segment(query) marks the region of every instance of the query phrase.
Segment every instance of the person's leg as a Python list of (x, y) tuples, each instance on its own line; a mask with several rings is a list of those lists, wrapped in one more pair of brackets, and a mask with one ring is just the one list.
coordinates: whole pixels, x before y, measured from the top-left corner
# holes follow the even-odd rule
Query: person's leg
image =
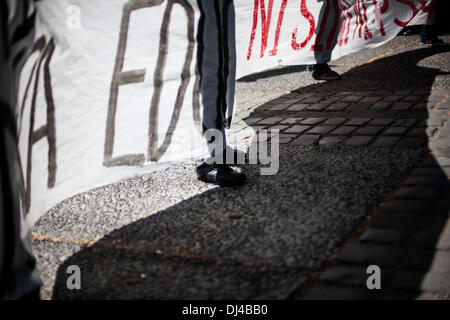
[(436, 28), (436, 9), (437, 1), (436, 1), (432, 3), (432, 12), (428, 15), (428, 19), (426, 23), (425, 24), (421, 26), (421, 43), (430, 46), (439, 45), (443, 43), (443, 41), (442, 40), (438, 38)]
[[(321, 10), (317, 24), (314, 48), (314, 52), (316, 64), (310, 66), (309, 69), (312, 73), (313, 78), (317, 80), (337, 80), (341, 79), (341, 76), (330, 68), (328, 64), (331, 60), (332, 51), (337, 43), (338, 29), (339, 31), (338, 25), (334, 25), (336, 19), (339, 15), (339, 11), (336, 0), (324, 0), (322, 3)], [(328, 38), (331, 36), (331, 43)], [(328, 10), (326, 10), (326, 6), (328, 6)]]
[(13, 13), (8, 6), (11, 2), (1, 1), (0, 6), (0, 136), (0, 299), (17, 299), (38, 298), (40, 283), (38, 272), (36, 271), (34, 258), (31, 253), (31, 232), (22, 228), (21, 221), (20, 198), (19, 193), (22, 187), (20, 163), (18, 154), (16, 134), (15, 111), (16, 83), (19, 67), (33, 39), (33, 16), (29, 14), (29, 1), (19, 1), (15, 4)]
[(202, 121), (204, 134), (211, 157), (196, 167), (197, 176), (201, 180), (222, 185), (236, 185), (244, 182), (245, 176), (234, 171), (225, 165), (226, 157), (226, 149), (225, 128), (230, 126), (234, 101), (235, 78), (236, 70), (234, 26), (235, 22), (233, 0), (197, 0), (201, 14), (198, 28), (197, 45), (198, 51), (197, 58), (200, 77), (200, 100), (203, 110), (203, 117)]
[(440, 39), (439, 39), (436, 33), (435, 29), (435, 25), (427, 24), (425, 24), (421, 26), (421, 43), (430, 46), (442, 44), (444, 42)]
[(233, 0), (227, 0), (225, 4), (226, 5), (225, 9), (226, 15), (224, 18), (224, 28), (225, 32), (224, 42), (227, 46), (225, 51), (225, 60), (227, 61), (225, 77), (226, 81), (225, 101), (227, 106), (225, 122), (225, 128), (230, 128), (234, 109), (235, 99), (236, 68), (236, 50), (235, 27), (235, 13), (234, 4)]

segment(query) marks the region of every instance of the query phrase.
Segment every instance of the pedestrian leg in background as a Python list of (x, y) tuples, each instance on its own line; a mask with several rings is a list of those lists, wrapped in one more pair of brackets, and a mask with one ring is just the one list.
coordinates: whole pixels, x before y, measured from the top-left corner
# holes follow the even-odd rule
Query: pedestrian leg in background
[(420, 42), (425, 45), (428, 46), (433, 46), (441, 44), (445, 42), (438, 38), (438, 37), (435, 30), (435, 26), (430, 24), (425, 24), (421, 26), (420, 37)]
[(201, 15), (199, 22), (197, 40), (198, 47), (197, 60), (198, 71), (201, 77), (200, 86), (200, 102), (203, 108), (203, 131), (211, 158), (207, 159), (196, 167), (197, 176), (199, 180), (225, 186), (234, 186), (242, 184), (245, 180), (245, 175), (237, 172), (226, 164), (226, 148), (225, 128), (229, 128), (233, 111), (235, 91), (236, 62), (235, 41), (235, 16), (233, 0), (197, 0)]
[(439, 45), (445, 43), (440, 39), (438, 37), (436, 31), (435, 25), (433, 24), (426, 24), (421, 26), (421, 43), (428, 46), (432, 46)]
[(312, 71), (312, 75), (315, 80), (337, 80), (341, 79), (341, 76), (330, 68), (328, 64), (331, 60), (331, 55), (337, 41), (339, 26), (338, 21), (340, 21), (339, 17), (340, 11), (337, 2), (339, 0), (317, 0), (322, 2), (321, 10), (317, 22), (315, 31), (316, 35), (314, 47), (314, 52), (316, 64), (309, 66), (309, 70)]
[(429, 7), (432, 12), (428, 14), (428, 18), (426, 22), (426, 23), (421, 26), (421, 34), (420, 39), (422, 44), (429, 46), (431, 46), (443, 44), (442, 40), (438, 38), (437, 34), (436, 25), (436, 11), (438, 3), (438, 1), (432, 1), (431, 6)]
[[(23, 232), (21, 225), (20, 192), (23, 189), (20, 164), (17, 147), (15, 113), (16, 86), (19, 67), (26, 55), (27, 49), (31, 46), (33, 38), (34, 15), (30, 13), (30, 1), (0, 1), (0, 8), (0, 141), (0, 274), (0, 299), (38, 299), (40, 284), (39, 275), (35, 269), (35, 260), (31, 253), (31, 232)], [(27, 234), (22, 237), (20, 231)]]

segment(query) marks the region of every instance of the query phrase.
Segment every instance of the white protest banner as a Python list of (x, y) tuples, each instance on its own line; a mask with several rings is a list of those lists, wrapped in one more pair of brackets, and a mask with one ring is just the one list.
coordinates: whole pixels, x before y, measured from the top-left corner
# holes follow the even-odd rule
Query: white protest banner
[(250, 1), (235, 1), (236, 11), (238, 59), (238, 77), (270, 68), (295, 64), (313, 64), (327, 55), (327, 51), (331, 51), (332, 59), (336, 59), (340, 57), (362, 49), (376, 47), (388, 41), (394, 37), (414, 18), (416, 24), (425, 23), (432, 8), (436, 2), (432, 0), (254, 0)]
[[(47, 210), (59, 202), (78, 193), (128, 177), (154, 170), (168, 163), (205, 155), (205, 146), (201, 133), (201, 110), (197, 86), (200, 77), (196, 72), (196, 36), (200, 14), (197, 2), (210, 0), (45, 0), (37, 3), (36, 36), (35, 44), (21, 71), (18, 96), (17, 113), (19, 145), (25, 190), (22, 199), (23, 215), (29, 227)], [(391, 39), (420, 12), (429, 13), (433, 1), (417, 0), (235, 0), (236, 15), (237, 73), (239, 77), (248, 74), (279, 66), (314, 63), (329, 50), (333, 59), (363, 49), (380, 45)]]

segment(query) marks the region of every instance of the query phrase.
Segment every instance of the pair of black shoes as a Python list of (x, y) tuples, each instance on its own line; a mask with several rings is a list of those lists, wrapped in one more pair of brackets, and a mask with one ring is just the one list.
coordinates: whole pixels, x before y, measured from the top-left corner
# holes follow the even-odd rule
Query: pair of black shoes
[(202, 181), (228, 187), (238, 186), (244, 184), (246, 180), (245, 174), (238, 172), (234, 170), (229, 166), (225, 164), (211, 164), (203, 163), (196, 167), (197, 178)]

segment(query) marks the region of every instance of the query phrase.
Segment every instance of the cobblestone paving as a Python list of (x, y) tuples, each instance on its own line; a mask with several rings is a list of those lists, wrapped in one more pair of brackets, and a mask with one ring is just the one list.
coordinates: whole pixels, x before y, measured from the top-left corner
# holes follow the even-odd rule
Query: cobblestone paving
[[(322, 90), (310, 85), (311, 89), (300, 88), (268, 101), (263, 99), (271, 94), (265, 94), (255, 100), (255, 95), (241, 98), (233, 133), (240, 133), (251, 127), (255, 133), (262, 129), (279, 130), (279, 143), (289, 145), (315, 146), (382, 147), (400, 149), (428, 148), (428, 155), (392, 193), (384, 196), (384, 201), (374, 208), (371, 213), (372, 218), (363, 224), (343, 247), (341, 251), (330, 259), (320, 272), (311, 274), (310, 282), (294, 295), (293, 299), (450, 299), (450, 121), (450, 89), (420, 87), (416, 89), (352, 91)], [(382, 290), (368, 290), (366, 282), (369, 276), (366, 270), (369, 265), (376, 265), (381, 268)]]
[(306, 146), (315, 145), (343, 145), (360, 146), (369, 145), (386, 147), (415, 148), (425, 146), (428, 140), (436, 135), (437, 129), (441, 127), (448, 118), (448, 110), (450, 103), (450, 90), (435, 90), (430, 95), (425, 91), (385, 91), (363, 92), (318, 92), (298, 93), (294, 92), (270, 101), (252, 109), (251, 115), (236, 122), (232, 129), (236, 134), (250, 126), (257, 131), (261, 129), (279, 130), (280, 143), (287, 144), (297, 144)]
[[(450, 186), (448, 180), (450, 173), (450, 160), (448, 156), (434, 158), (433, 153), (413, 171), (412, 175), (399, 185), (393, 194), (376, 208), (365, 232), (357, 239), (348, 244), (332, 261), (325, 271), (319, 275), (311, 290), (296, 297), (309, 299), (450, 299), (450, 225), (449, 215), (450, 197)], [(381, 290), (369, 291), (366, 286), (367, 275), (366, 267), (373, 264), (381, 267)], [(448, 136), (444, 139), (449, 126), (445, 126), (432, 144), (448, 143)], [(447, 153), (449, 149), (436, 149)]]

